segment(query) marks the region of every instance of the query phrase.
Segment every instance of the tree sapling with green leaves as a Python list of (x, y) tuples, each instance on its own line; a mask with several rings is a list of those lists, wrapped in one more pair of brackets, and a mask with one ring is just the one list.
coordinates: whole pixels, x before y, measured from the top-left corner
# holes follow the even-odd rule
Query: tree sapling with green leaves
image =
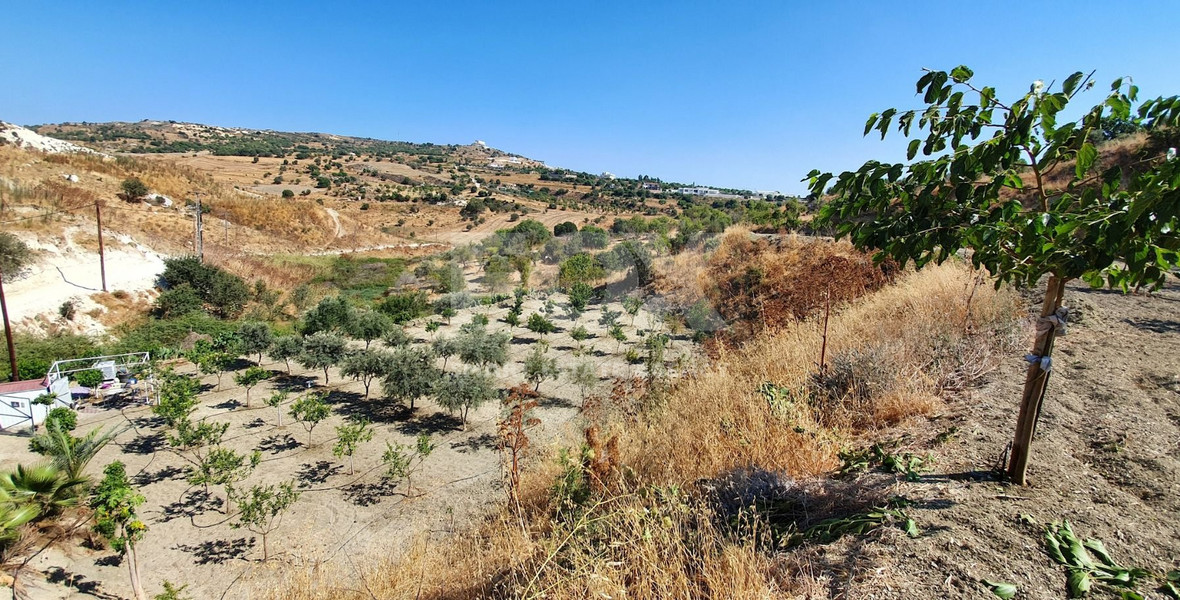
[(312, 435), (313, 429), (330, 415), (330, 408), (324, 400), (324, 394), (316, 393), (308, 393), (297, 400), (291, 405), (290, 415), (298, 421), (309, 434), (309, 447), (315, 447), (312, 443)]
[(1080, 113), (1066, 107), (1094, 85), (1091, 76), (1079, 71), (1065, 78), (1058, 90), (1037, 80), (1024, 95), (1002, 102), (994, 88), (975, 84), (971, 69), (961, 65), (949, 71), (927, 71), (916, 84), (924, 106), (911, 110), (889, 109), (870, 116), (863, 132), (878, 131), (883, 139), (893, 128), (909, 139), (906, 163), (867, 162), (861, 168), (836, 175), (813, 170), (808, 176), (812, 195), (829, 199), (816, 220), (862, 249), (876, 249), (876, 259), (891, 258), (904, 266), (912, 260), (916, 267), (942, 262), (965, 251), (972, 264), (1002, 282), (1030, 286), (1047, 277), (1047, 288), (1029, 361), (1008, 471), (1011, 481), (1024, 485), (1032, 436), (1046, 390), (1054, 341), (1069, 314), (1061, 307), (1067, 281), (1082, 279), (1094, 287), (1159, 288), (1180, 261), (1180, 165), (1173, 150), (1151, 154), (1131, 165), (1103, 164), (1091, 137), (1109, 119), (1129, 120), (1152, 133), (1180, 126), (1180, 97), (1157, 98), (1138, 104), (1138, 88), (1125, 78), (1116, 79), (1101, 102)]
[(147, 600), (140, 578), (139, 563), (136, 546), (148, 529), (136, 513), (136, 509), (145, 502), (144, 496), (136, 492), (126, 474), (124, 463), (116, 461), (107, 465), (104, 470), (104, 478), (96, 487), (91, 498), (90, 505), (95, 512), (95, 531), (111, 542), (113, 548), (126, 558), (133, 592), (137, 600)]
[(249, 408), (250, 404), (250, 392), (253, 387), (265, 380), (271, 377), (271, 372), (264, 368), (257, 366), (252, 366), (235, 375), (234, 379), (236, 384), (245, 389), (246, 407)]
[(268, 537), (280, 524), (282, 514), (298, 500), (300, 493), (294, 490), (294, 481), (287, 481), (278, 485), (254, 486), (235, 498), (239, 510), (237, 520), (231, 527), (238, 528), (244, 527), (263, 538), (264, 561), (269, 560)]
[(333, 453), (338, 459), (345, 456), (349, 458), (350, 475), (354, 473), (354, 455), (360, 444), (371, 441), (374, 435), (373, 428), (368, 420), (363, 418), (353, 422), (341, 425), (336, 428), (337, 440), (333, 448)]

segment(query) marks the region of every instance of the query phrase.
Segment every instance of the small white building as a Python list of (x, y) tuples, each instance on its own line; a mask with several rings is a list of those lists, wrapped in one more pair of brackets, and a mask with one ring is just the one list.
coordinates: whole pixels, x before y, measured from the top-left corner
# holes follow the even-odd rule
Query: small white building
[[(70, 391), (67, 378), (58, 378), (51, 384), (45, 379), (0, 383), (0, 432), (42, 423), (51, 409), (61, 406), (73, 408), (74, 404)], [(38, 404), (33, 401), (47, 393), (54, 395), (55, 399), (50, 405)]]

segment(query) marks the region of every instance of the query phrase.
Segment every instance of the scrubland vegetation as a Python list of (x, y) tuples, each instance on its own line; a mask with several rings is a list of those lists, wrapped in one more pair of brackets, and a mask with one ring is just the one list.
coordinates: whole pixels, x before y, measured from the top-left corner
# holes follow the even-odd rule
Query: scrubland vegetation
[[(452, 214), (467, 232), (508, 211), (504, 225), (474, 242), (416, 256), (315, 256), (298, 252), (234, 257), (213, 265), (188, 256), (168, 260), (152, 310), (99, 340), (75, 335), (19, 339), (22, 377), (39, 377), (54, 359), (147, 349), (159, 360), (153, 406), (119, 406), (136, 437), (117, 427), (70, 434), (86, 420), (60, 411), (30, 446), (50, 460), (0, 476), (0, 546), (17, 576), (47, 547), (105, 538), (127, 568), (132, 592), (142, 599), (162, 574), (141, 572), (154, 527), (173, 532), (184, 523), (146, 517), (145, 505), (188, 516), (219, 515), (199, 535), (227, 535), (221, 525), (261, 537), (260, 555), (245, 538), (229, 559), (281, 565), (252, 592), (277, 600), (392, 598), (674, 598), (857, 597), (858, 558), (935, 534), (915, 513), (933, 504), (906, 496), (935, 466), (934, 451), (949, 443), (962, 450), (985, 433), (937, 425), (1036, 336), (1011, 460), (1026, 462), (1003, 473), (1007, 450), (988, 468), (940, 476), (946, 488), (961, 480), (997, 500), (1020, 502), (1032, 433), (1045, 393), (1054, 338), (1070, 317), (1059, 309), (1069, 279), (1128, 289), (1171, 285), (1178, 259), (1175, 152), (1164, 148), (1180, 114), (1175, 98), (1138, 103), (1135, 88), (1118, 80), (1104, 102), (1075, 122), (1057, 123), (1058, 112), (1091, 84), (1082, 73), (1004, 104), (963, 68), (928, 73), (917, 84), (927, 108), (872, 115), (864, 131), (917, 130), (905, 164), (868, 163), (856, 172), (811, 174), (815, 219), (801, 219), (802, 204), (787, 198), (758, 199), (740, 190), (713, 202), (673, 194), (674, 185), (645, 177), (623, 180), (535, 167), (503, 171), (505, 179), (535, 173), (544, 186), (476, 174), (458, 148), (375, 143), (319, 145), (286, 134), (243, 136), (231, 143), (141, 135), (126, 127), (57, 128), (80, 139), (134, 145), (136, 152), (193, 151), (282, 159), (276, 185), (299, 173), (318, 189), (381, 203), (420, 205), (467, 198)], [(283, 517), (313, 528), (307, 501), (354, 503), (362, 517), (413, 510), (426, 521), (447, 510), (446, 486), (480, 474), (439, 481), (438, 470), (482, 456), (492, 460), (494, 507), (451, 518), (444, 535), (409, 520), (393, 552), (322, 561), (293, 553)], [(1067, 570), (1060, 589), (1080, 598), (1093, 586), (1131, 598), (1148, 589), (1179, 598), (1180, 574), (1127, 566), (1055, 514), (1042, 536), (1047, 569)], [(209, 202), (243, 226), (307, 241), (329, 227), (316, 199), (249, 199), (227, 193)], [(201, 174), (129, 159), (58, 158), (158, 190), (191, 186)], [(1012, 597), (1025, 585), (954, 571), (955, 594)], [(125, 469), (138, 443), (171, 461), (157, 480)], [(373, 165), (392, 161), (447, 179), (396, 182)], [(84, 467), (113, 440), (121, 448), (94, 489)], [(527, 215), (559, 208), (597, 211), (595, 219), (544, 223)], [(15, 198), (50, 210), (54, 192), (43, 187)], [(157, 490), (182, 480), (184, 505), (166, 504)], [(1029, 318), (1029, 297), (1044, 285), (1044, 310)], [(1003, 508), (1005, 519), (1031, 526), (1036, 518)], [(834, 232), (842, 242), (805, 234)]]

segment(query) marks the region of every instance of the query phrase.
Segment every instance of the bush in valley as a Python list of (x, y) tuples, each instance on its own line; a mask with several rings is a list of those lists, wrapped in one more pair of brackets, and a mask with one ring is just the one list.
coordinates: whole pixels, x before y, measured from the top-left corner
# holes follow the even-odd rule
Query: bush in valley
[[(14, 336), (14, 345), (20, 349), (17, 366), (19, 379), (24, 380), (39, 379), (45, 377), (47, 371), (54, 361), (103, 355), (103, 349), (92, 339), (86, 336), (70, 333), (61, 333), (45, 337), (39, 337), (17, 332)], [(0, 378), (7, 380), (10, 374), (10, 368), (8, 360), (0, 361)]]
[(578, 231), (577, 225), (569, 221), (565, 221), (554, 226), (553, 233), (554, 237), (560, 237), (579, 232)]
[(425, 292), (417, 291), (393, 294), (386, 297), (376, 308), (388, 315), (398, 324), (404, 324), (416, 318), (429, 314), (431, 310), (431, 305)]
[(0, 273), (4, 278), (9, 280), (19, 274), (31, 259), (32, 254), (27, 245), (13, 234), (6, 232), (0, 232)]
[(165, 259), (165, 269), (160, 278), (167, 289), (173, 289), (186, 284), (190, 286), (211, 314), (223, 318), (234, 318), (241, 313), (251, 296), (250, 289), (241, 278), (215, 266), (202, 263), (196, 256)]
[(120, 187), (122, 191), (121, 195), (123, 199), (130, 202), (139, 201), (149, 193), (149, 188), (144, 182), (137, 177), (126, 178), (122, 183)]

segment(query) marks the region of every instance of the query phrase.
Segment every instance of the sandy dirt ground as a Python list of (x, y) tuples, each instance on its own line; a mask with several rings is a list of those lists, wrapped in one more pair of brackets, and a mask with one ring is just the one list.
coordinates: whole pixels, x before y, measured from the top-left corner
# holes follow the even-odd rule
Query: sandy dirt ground
[[(416, 535), (429, 534), (440, 538), (489, 509), (503, 495), (496, 435), (500, 406), (488, 404), (472, 412), (465, 431), (457, 418), (422, 400), (413, 414), (377, 399), (380, 382), (374, 384), (374, 399), (364, 400), (362, 383), (342, 379), (332, 368), (328, 385), (334, 415), (310, 433), (285, 414), (279, 427), (277, 411), (262, 402), (275, 389), (291, 389), (293, 399), (310, 383), (319, 389), (324, 375), (295, 366), (289, 377), (284, 364), (264, 360), (264, 364), (276, 377), (252, 390), (250, 408), (245, 407), (244, 391), (232, 384), (232, 374), (224, 374), (220, 391), (214, 376), (206, 376), (198, 417), (231, 424), (224, 444), (241, 452), (262, 451), (262, 464), (245, 485), (295, 480), (302, 496), (269, 539), (272, 560), (262, 563), (262, 539), (247, 530), (233, 528), (234, 516), (224, 514), (224, 489), (189, 486), (184, 477), (185, 462), (168, 449), (163, 426), (143, 404), (111, 402), (82, 411), (80, 429), (104, 426), (129, 427), (91, 463), (90, 472), (97, 474), (108, 461), (122, 460), (148, 500), (141, 510), (150, 529), (140, 547), (143, 576), (151, 594), (159, 591), (162, 580), (188, 584), (194, 598), (250, 598), (252, 589), (274, 581), (288, 567), (300, 568), (344, 561), (351, 556), (398, 552)], [(34, 598), (120, 598), (130, 593), (126, 571), (112, 552), (76, 548), (46, 553), (31, 565), (40, 573), (28, 578)], [(653, 327), (655, 317), (643, 311), (633, 321), (624, 313), (620, 319), (630, 339), (619, 347), (597, 323), (602, 307), (596, 305), (579, 319), (595, 337), (584, 342), (584, 355), (573, 357), (576, 342), (568, 336), (573, 322), (555, 315), (559, 331), (546, 336), (563, 371), (581, 359), (594, 362), (601, 377), (598, 393), (608, 392), (610, 377), (643, 376), (644, 366), (627, 363), (620, 355), (637, 342), (636, 330)], [(542, 403), (536, 413), (543, 425), (532, 436), (540, 449), (579, 434), (580, 391), (563, 376), (562, 380), (541, 383)], [(384, 483), (379, 459), (387, 442), (409, 444), (422, 432), (430, 433), (437, 447), (412, 480), (413, 490)], [(348, 461), (332, 455), (336, 427), (349, 415), (363, 415), (373, 420), (377, 437), (362, 446), (355, 458), (355, 473), (350, 473)], [(521, 327), (511, 328), (510, 361), (496, 376), (506, 388), (523, 381), (523, 361), (538, 336)], [(477, 312), (489, 315), (492, 330), (509, 328), (500, 320), (509, 311), (506, 306), (466, 309), (434, 335), (452, 335)], [(24, 436), (0, 436), (0, 454), (6, 462), (34, 460)], [(689, 340), (676, 339), (668, 353), (669, 368), (686, 367), (694, 347)], [(545, 301), (539, 297), (526, 300), (524, 317), (542, 308)], [(407, 331), (423, 344), (431, 338), (420, 323)], [(448, 369), (458, 369), (458, 358), (450, 358)]]
[[(903, 447), (933, 454), (934, 470), (916, 482), (890, 482), (892, 493), (903, 495), (915, 504), (907, 509), (924, 533), (913, 540), (895, 528), (883, 528), (866, 539), (847, 540), (815, 552), (806, 563), (812, 573), (825, 573), (831, 598), (995, 598), (980, 581), (987, 580), (1016, 584), (1021, 599), (1066, 599), (1068, 572), (1045, 553), (1044, 526), (1068, 518), (1079, 538), (1101, 539), (1117, 563), (1161, 574), (1180, 567), (1180, 404), (1180, 286), (1174, 282), (1154, 295), (1127, 295), (1070, 284), (1064, 302), (1075, 311), (1067, 336), (1057, 339), (1052, 376), (1032, 450), (1028, 487), (1005, 485), (995, 472), (1013, 435), (1026, 364), (1016, 355), (989, 377), (987, 384), (952, 401), (943, 415), (905, 434)], [(1147, 598), (1165, 598), (1150, 580), (1137, 590)], [(1118, 597), (1103, 590), (1096, 585), (1092, 598)], [(1031, 293), (1027, 306), (1040, 308), (1040, 297)]]

